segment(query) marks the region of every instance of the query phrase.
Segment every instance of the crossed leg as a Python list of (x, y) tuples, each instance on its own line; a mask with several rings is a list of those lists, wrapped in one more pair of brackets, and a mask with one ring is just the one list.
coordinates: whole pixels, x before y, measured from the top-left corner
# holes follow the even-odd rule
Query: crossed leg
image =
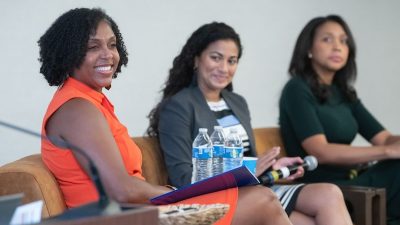
[(233, 219), (232, 224), (244, 224), (248, 225), (252, 224), (279, 225), (288, 225), (292, 224), (289, 219), (286, 213), (282, 207), (278, 199), (271, 189), (260, 186), (252, 186), (250, 187), (244, 187), (239, 189), (239, 196), (236, 210)]
[(311, 224), (322, 225), (351, 225), (352, 223), (351, 219), (346, 207), (342, 193), (336, 185), (325, 183), (317, 183), (315, 184), (306, 184), (300, 192), (294, 210), (290, 216), (290, 220), (296, 225), (307, 225)]

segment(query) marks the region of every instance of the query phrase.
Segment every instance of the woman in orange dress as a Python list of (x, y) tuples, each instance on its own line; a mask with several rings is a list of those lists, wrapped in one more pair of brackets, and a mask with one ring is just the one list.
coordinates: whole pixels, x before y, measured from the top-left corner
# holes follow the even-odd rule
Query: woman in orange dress
[[(103, 93), (104, 88), (110, 89), (112, 80), (128, 62), (127, 54), (123, 39), (116, 23), (100, 9), (77, 8), (66, 12), (57, 19), (39, 40), (41, 71), (50, 86), (59, 86), (45, 114), (42, 126), (42, 134), (53, 139), (60, 139), (80, 148), (91, 158), (98, 168), (100, 176), (109, 197), (121, 203), (148, 203), (151, 198), (170, 191), (170, 189), (162, 186), (152, 185), (146, 182), (142, 175), (141, 166), (142, 159), (140, 150), (132, 140), (129, 135), (126, 128), (121, 124), (114, 113), (114, 107)], [(276, 197), (269, 189), (258, 186), (241, 188), (234, 188), (205, 195), (182, 201), (184, 203), (226, 203), (230, 205), (229, 212), (216, 223), (221, 224), (291, 224), (288, 218)], [(93, 183), (88, 175), (88, 163), (79, 153), (62, 149), (49, 140), (42, 140), (42, 153), (43, 161), (55, 176), (65, 198), (66, 203), (69, 208), (75, 207), (98, 200), (99, 196)]]

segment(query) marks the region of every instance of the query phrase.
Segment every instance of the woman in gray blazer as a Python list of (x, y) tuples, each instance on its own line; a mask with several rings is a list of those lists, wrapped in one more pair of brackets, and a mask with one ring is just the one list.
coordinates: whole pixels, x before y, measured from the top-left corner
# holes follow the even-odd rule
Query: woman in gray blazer
[[(223, 23), (214, 22), (202, 26), (193, 33), (178, 56), (173, 60), (173, 66), (170, 70), (168, 79), (163, 90), (163, 99), (149, 114), (150, 124), (148, 131), (148, 135), (158, 137), (168, 171), (170, 182), (178, 187), (190, 184), (192, 173), (192, 144), (201, 126), (211, 131), (215, 125), (220, 125), (227, 129), (235, 126), (244, 141), (244, 154), (250, 156), (256, 156), (254, 139), (250, 121), (250, 113), (245, 99), (232, 91), (232, 82), (242, 51), (239, 35), (229, 26)], [(278, 196), (291, 221), (295, 224), (352, 224), (345, 205), (343, 197), (339, 189), (331, 184), (299, 184), (297, 185), (277, 185), (270, 187)], [(276, 169), (280, 167), (303, 162), (299, 157), (275, 159), (279, 153), (279, 148), (275, 148), (259, 158), (257, 165), (257, 176), (270, 167)], [(289, 177), (290, 180), (303, 175), (304, 170), (300, 169), (297, 173)]]

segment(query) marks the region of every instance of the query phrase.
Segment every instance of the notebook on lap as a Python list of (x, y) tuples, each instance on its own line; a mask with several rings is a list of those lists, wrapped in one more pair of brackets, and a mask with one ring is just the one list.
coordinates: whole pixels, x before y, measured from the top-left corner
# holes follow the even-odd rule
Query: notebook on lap
[(223, 173), (203, 180), (183, 187), (177, 190), (169, 192), (151, 199), (151, 203), (158, 205), (161, 205), (173, 203), (186, 199), (197, 196), (218, 191), (230, 188), (244, 186), (255, 185), (260, 183), (258, 179), (250, 172), (246, 166), (242, 166)]

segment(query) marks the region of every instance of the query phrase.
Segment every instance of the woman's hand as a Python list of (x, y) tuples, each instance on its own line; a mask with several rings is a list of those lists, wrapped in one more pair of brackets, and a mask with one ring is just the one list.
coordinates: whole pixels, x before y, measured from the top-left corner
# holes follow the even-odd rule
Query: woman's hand
[(385, 146), (385, 154), (386, 154), (388, 159), (399, 159), (400, 157), (400, 143), (396, 142)]
[(256, 174), (255, 174), (257, 177), (267, 170), (269, 168), (276, 163), (276, 157), (279, 155), (280, 151), (280, 147), (273, 147), (273, 148), (262, 155), (258, 157), (256, 168)]
[[(283, 157), (279, 159), (272, 165), (272, 168), (275, 170), (281, 169), (279, 168), (285, 167), (292, 166), (296, 164), (302, 164), (303, 162), (303, 160), (299, 157)], [(284, 179), (289, 180), (293, 180), (297, 178), (302, 177), (304, 174), (304, 168), (300, 166), (295, 173)]]

